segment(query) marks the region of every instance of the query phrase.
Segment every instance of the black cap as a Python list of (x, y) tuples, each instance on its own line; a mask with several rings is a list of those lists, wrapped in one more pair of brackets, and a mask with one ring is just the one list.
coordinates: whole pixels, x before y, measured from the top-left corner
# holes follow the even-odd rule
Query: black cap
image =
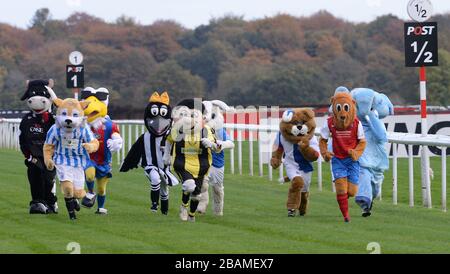
[(190, 98), (188, 99), (184, 99), (177, 104), (177, 106), (185, 106), (189, 108), (190, 109), (194, 109), (195, 107), (195, 102), (199, 103), (201, 106), (201, 110), (203, 114), (205, 111), (205, 106), (203, 104), (201, 99), (194, 99)]
[(40, 80), (32, 80), (28, 82), (27, 87), (27, 88), (24, 94), (21, 98), (22, 101), (34, 96), (42, 96), (47, 98), (51, 97), (45, 86), (49, 86), (49, 82), (48, 80), (44, 80), (38, 79)]

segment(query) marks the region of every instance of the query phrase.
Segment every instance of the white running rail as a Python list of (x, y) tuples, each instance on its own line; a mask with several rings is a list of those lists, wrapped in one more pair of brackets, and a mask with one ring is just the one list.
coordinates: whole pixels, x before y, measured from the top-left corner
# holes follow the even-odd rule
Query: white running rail
[[(248, 157), (249, 167), (248, 175), (254, 176), (253, 164), (254, 160), (254, 143), (257, 142), (257, 148), (258, 176), (264, 176), (265, 165), (266, 167), (269, 180), (273, 180), (273, 172), (269, 162), (273, 139), (270, 135), (278, 133), (278, 125), (227, 124), (224, 124), (231, 138), (236, 135), (237, 137), (235, 149), (229, 151), (229, 169), (232, 174), (235, 174), (235, 164), (237, 164), (238, 174), (243, 174), (243, 157)], [(447, 168), (447, 155), (446, 151), (450, 144), (450, 136), (442, 135), (430, 135), (423, 137), (419, 134), (388, 132), (388, 142), (392, 144), (401, 144), (408, 146), (408, 151), (412, 151), (413, 145), (419, 145), (422, 150), (428, 146), (434, 146), (441, 149), (441, 203), (443, 212), (447, 210), (447, 188), (446, 184)], [(142, 120), (115, 120), (119, 127), (124, 143), (122, 150), (118, 152), (115, 160), (120, 166), (127, 152), (138, 137), (146, 131)], [(19, 144), (18, 140), (20, 119), (0, 119), (0, 148), (6, 148), (19, 150)], [(393, 145), (392, 166), (393, 175), (392, 196), (394, 205), (397, 204), (398, 199), (397, 146)], [(409, 192), (409, 205), (414, 207), (414, 174), (413, 155), (409, 152), (408, 162), (409, 174), (408, 178)], [(322, 158), (317, 161), (317, 172), (318, 189), (322, 191)], [(248, 156), (243, 155), (243, 145), (248, 145)], [(282, 165), (279, 169), (278, 179), (284, 177)], [(244, 141), (245, 134), (247, 134), (247, 141)], [(235, 160), (236, 149), (237, 151), (237, 162)], [(315, 130), (317, 135), (318, 129)]]

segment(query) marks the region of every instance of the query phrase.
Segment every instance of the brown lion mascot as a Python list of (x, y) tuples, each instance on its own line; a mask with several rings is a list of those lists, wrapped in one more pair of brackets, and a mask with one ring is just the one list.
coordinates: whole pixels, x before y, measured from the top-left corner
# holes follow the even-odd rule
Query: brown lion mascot
[[(339, 206), (345, 222), (349, 222), (350, 218), (348, 208), (348, 197), (354, 197), (358, 190), (359, 168), (358, 158), (363, 154), (366, 144), (363, 127), (361, 123), (356, 116), (356, 104), (349, 93), (339, 92), (334, 95), (331, 99), (332, 107), (332, 116), (327, 119), (324, 125), (321, 129), (320, 150), (323, 158), (328, 162), (331, 160), (332, 166), (332, 174), (336, 189), (337, 199)], [(328, 151), (327, 144), (329, 138), (332, 138), (332, 152)]]

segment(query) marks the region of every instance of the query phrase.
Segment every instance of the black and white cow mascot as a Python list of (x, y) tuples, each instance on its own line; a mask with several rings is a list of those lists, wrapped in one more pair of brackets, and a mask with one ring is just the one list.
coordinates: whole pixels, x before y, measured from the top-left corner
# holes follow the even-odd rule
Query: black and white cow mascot
[(27, 173), (30, 186), (32, 199), (30, 203), (29, 214), (38, 214), (57, 213), (57, 199), (55, 193), (55, 170), (51, 171), (47, 170), (44, 164), (43, 153), (43, 146), (48, 131), (55, 122), (53, 115), (51, 114), (52, 98), (55, 95), (49, 92), (47, 87), (52, 88), (54, 84), (53, 80), (35, 80), (27, 81), (25, 94), (20, 99), (26, 102), (30, 110), (22, 119), (20, 125), (20, 134), (19, 138), (20, 148), (25, 158), (25, 164), (27, 167)]

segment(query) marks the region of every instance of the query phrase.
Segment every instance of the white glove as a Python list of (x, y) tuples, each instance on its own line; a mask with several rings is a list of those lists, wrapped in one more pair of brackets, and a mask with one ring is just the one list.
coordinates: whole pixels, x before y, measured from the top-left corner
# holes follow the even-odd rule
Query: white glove
[(207, 138), (202, 138), (201, 141), (202, 145), (207, 148), (210, 148), (214, 150), (217, 150), (218, 147), (216, 143), (213, 142)]
[(116, 152), (118, 151), (122, 148), (123, 142), (123, 141), (121, 137), (113, 136), (112, 135), (112, 139), (108, 139), (107, 141), (107, 145), (108, 149), (112, 152)]

